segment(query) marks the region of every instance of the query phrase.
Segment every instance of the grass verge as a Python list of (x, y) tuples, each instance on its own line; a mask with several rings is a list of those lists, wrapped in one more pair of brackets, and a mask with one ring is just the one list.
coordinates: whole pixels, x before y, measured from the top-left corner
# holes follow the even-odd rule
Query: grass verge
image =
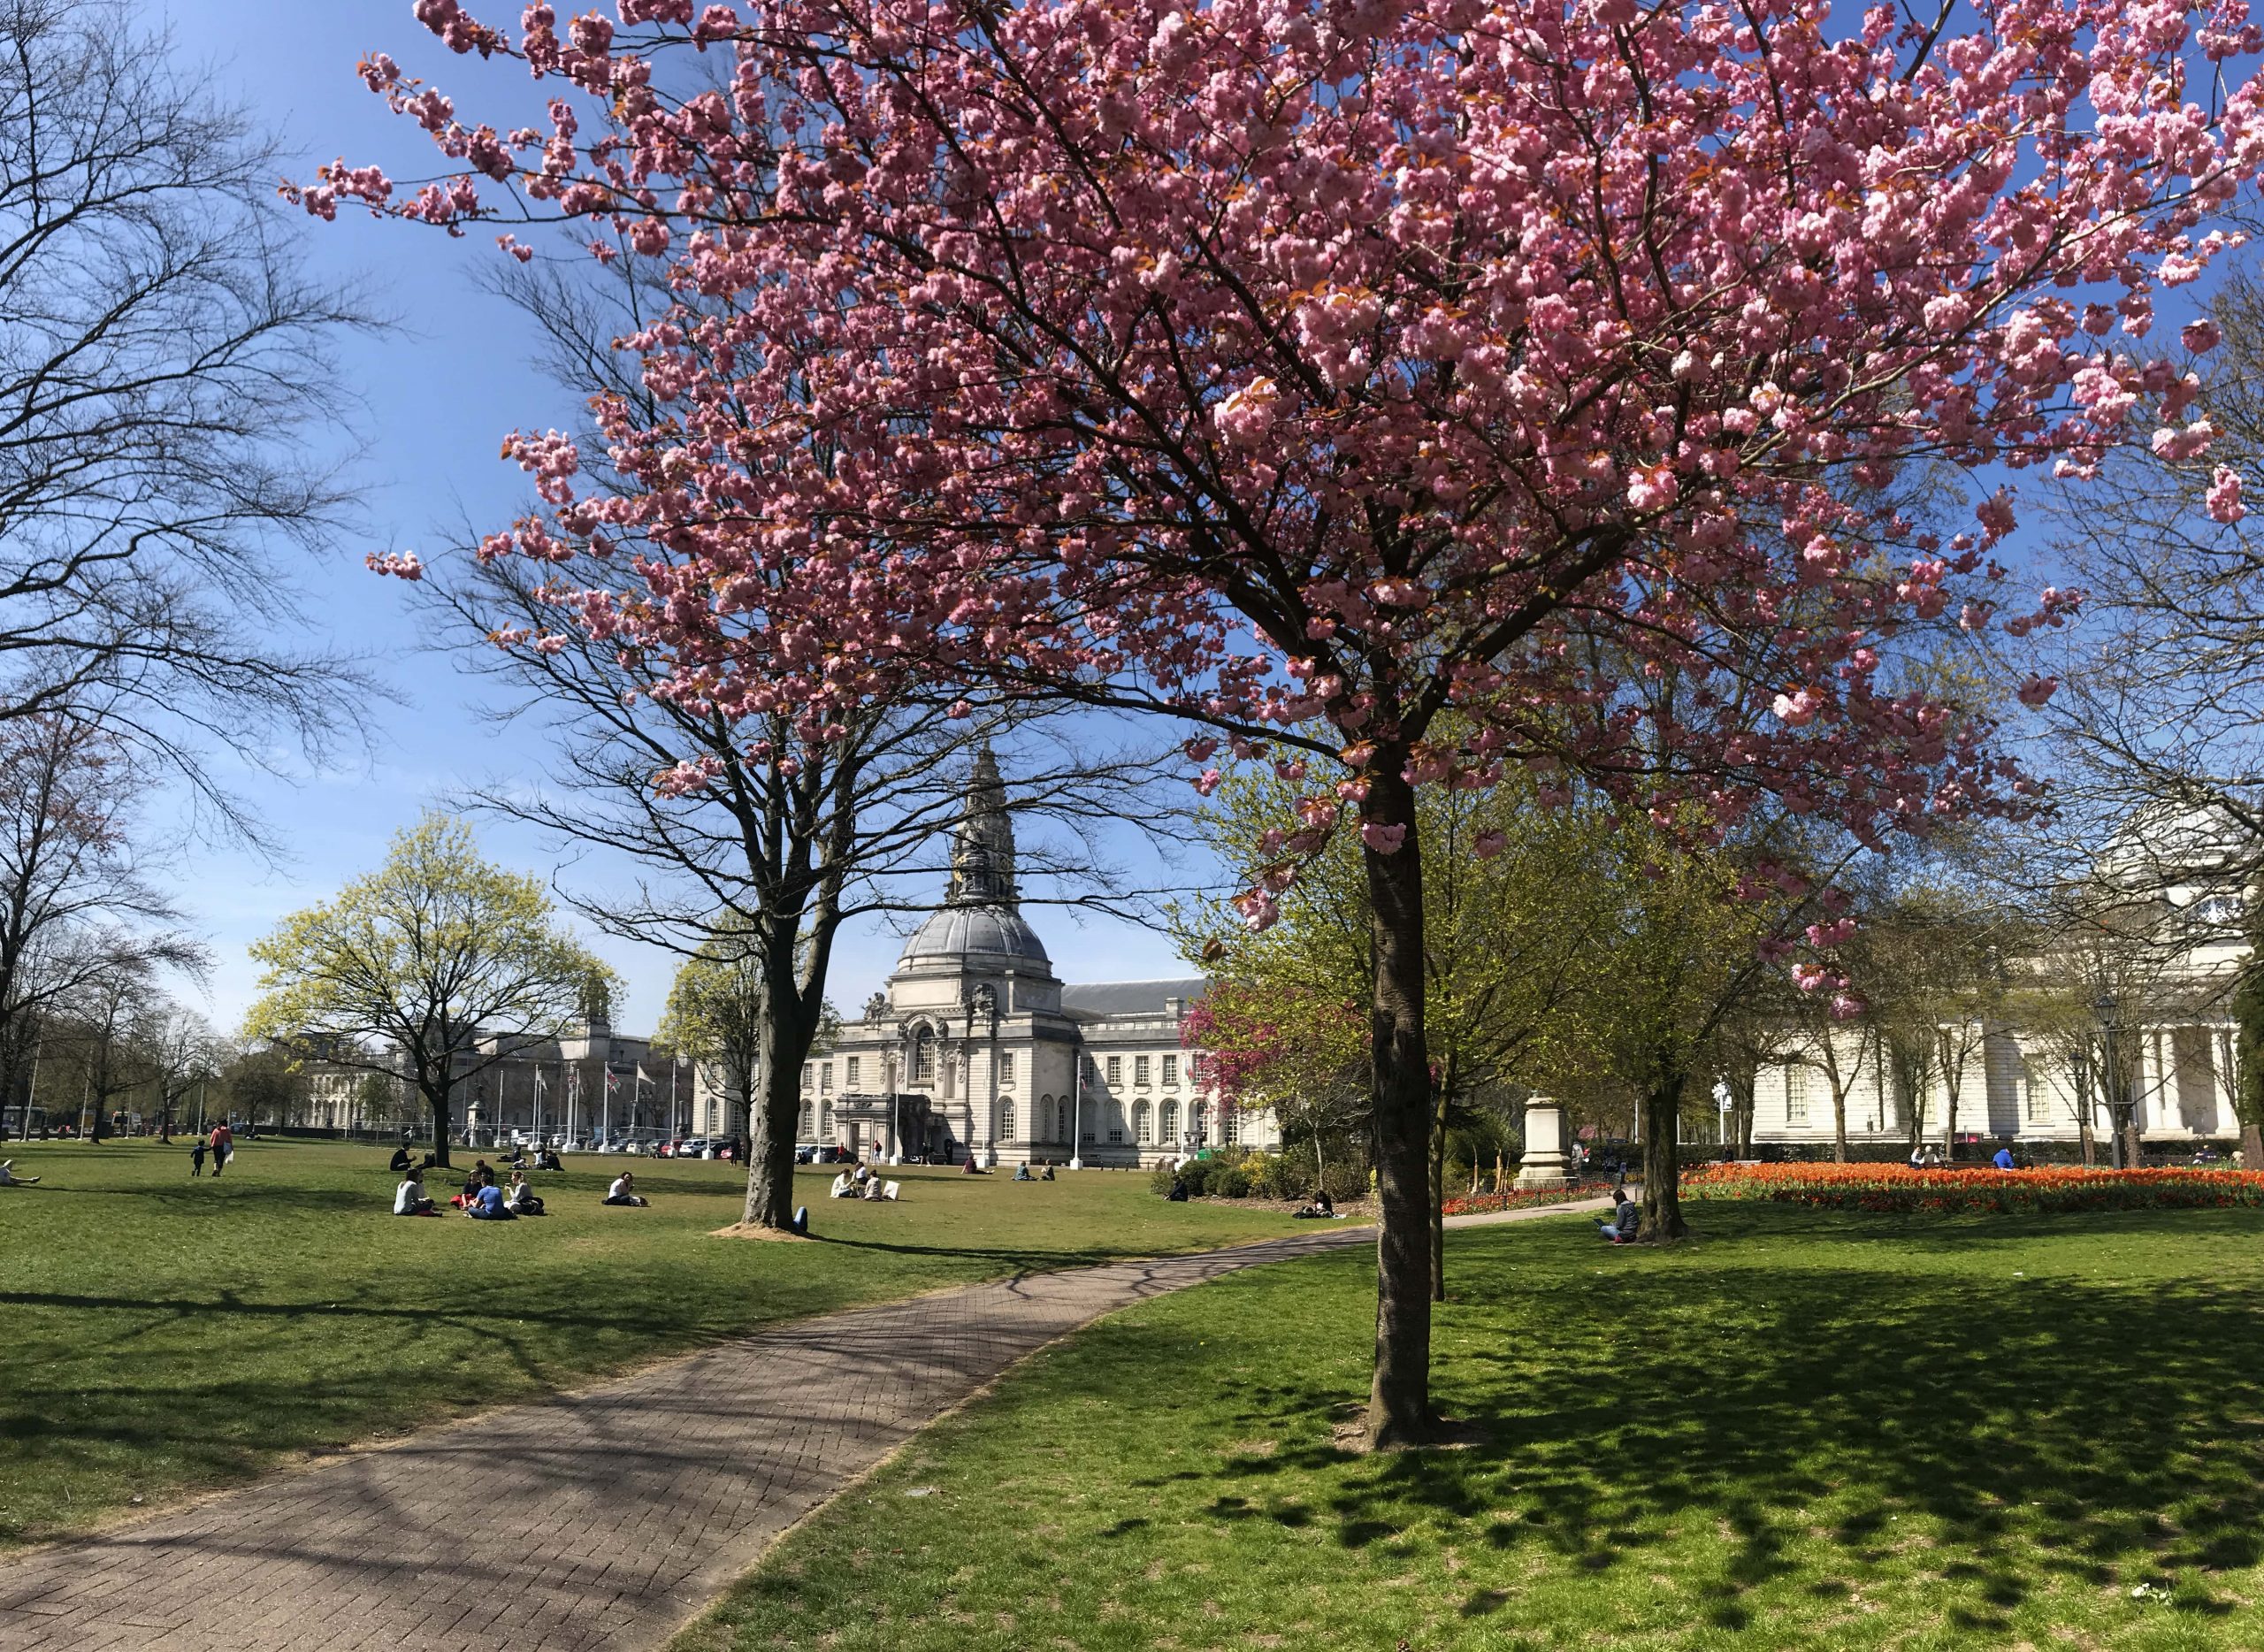
[(631, 1160), (652, 1209), (605, 1208), (598, 1197), (622, 1160), (587, 1155), (537, 1181), (553, 1214), (510, 1224), (394, 1219), (386, 1149), (264, 1142), (242, 1143), (223, 1178), (190, 1179), (187, 1151), (138, 1143), (6, 1143), (19, 1174), (42, 1176), (40, 1187), (0, 1190), (0, 1548), (85, 1529), (118, 1511), (237, 1481), (296, 1453), (320, 1452), (579, 1383), (776, 1321), (987, 1278), (1231, 1243), (1296, 1228), (1281, 1211), (1168, 1204), (1149, 1194), (1144, 1176), (1095, 1171), (1030, 1184), (910, 1168), (900, 1204), (826, 1201), (831, 1169), (801, 1177), (818, 1243), (755, 1245), (708, 1236), (739, 1215), (742, 1181), (728, 1164)]
[(1703, 1207), (1702, 1239), (1675, 1251), (1600, 1247), (1585, 1222), (1551, 1220), (1454, 1234), (1435, 1348), (1440, 1405), (1477, 1426), (1478, 1446), (1377, 1459), (1335, 1449), (1330, 1426), (1365, 1394), (1373, 1265), (1352, 1253), (1244, 1273), (1121, 1313), (1038, 1357), (794, 1533), (677, 1645), (677, 1652), (823, 1646), (839, 1652), (1277, 1647), (1554, 1649), (2100, 1648), (2145, 1652), (2264, 1646), (2264, 1215), (2250, 1210), (2058, 1216), (2050, 1220), (1858, 1215), (1755, 1205)]

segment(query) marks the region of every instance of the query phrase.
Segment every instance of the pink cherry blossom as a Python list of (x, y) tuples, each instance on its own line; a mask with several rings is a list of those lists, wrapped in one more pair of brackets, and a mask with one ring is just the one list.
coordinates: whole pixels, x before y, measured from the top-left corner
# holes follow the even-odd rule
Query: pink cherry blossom
[(2206, 496), (2207, 513), (2214, 520), (2226, 524), (2237, 524), (2246, 515), (2242, 498), (2242, 479), (2238, 472), (2221, 464), (2214, 469)]

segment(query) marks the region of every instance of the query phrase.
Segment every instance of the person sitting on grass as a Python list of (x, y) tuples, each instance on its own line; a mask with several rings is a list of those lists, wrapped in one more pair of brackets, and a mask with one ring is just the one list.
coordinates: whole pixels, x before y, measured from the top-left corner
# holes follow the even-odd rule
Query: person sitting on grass
[(486, 1220), (515, 1220), (516, 1213), (505, 1205), (501, 1189), (490, 1182), (481, 1186), (476, 1195), (464, 1205), (465, 1214), (471, 1219)]
[(505, 1198), (505, 1205), (518, 1216), (540, 1216), (545, 1214), (544, 1201), (533, 1193), (523, 1170), (514, 1170)]
[(980, 1166), (974, 1153), (971, 1151), (963, 1166), (963, 1174), (969, 1175), (981, 1175), (986, 1174)]
[(389, 1163), (389, 1169), (397, 1174), (406, 1172), (411, 1167), (412, 1161), (409, 1145), (405, 1141), (394, 1151)]
[(13, 1186), (36, 1186), (42, 1179), (37, 1176), (23, 1176), (16, 1174), (12, 1170), (12, 1159), (0, 1161), (0, 1187)]
[(396, 1216), (436, 1216), (440, 1213), (434, 1201), (427, 1196), (418, 1172), (412, 1166), (404, 1171), (404, 1178), (396, 1189), (393, 1210)]
[(602, 1201), (603, 1205), (643, 1207), (648, 1205), (648, 1201), (634, 1190), (633, 1173), (624, 1171), (612, 1184)]
[(881, 1178), (875, 1176), (868, 1180), (860, 1197), (866, 1201), (882, 1201), (886, 1196), (884, 1184)]
[(1056, 1180), (1054, 1166), (1049, 1163), (1043, 1167), (1039, 1179), (1043, 1181), (1051, 1182)]
[(1616, 1244), (1633, 1243), (1640, 1227), (1641, 1212), (1624, 1185), (1613, 1189), (1614, 1211), (1612, 1220), (1608, 1222), (1600, 1217), (1596, 1219), (1601, 1236)]
[(1307, 1204), (1293, 1214), (1297, 1219), (1333, 1219), (1335, 1215), (1333, 1203), (1324, 1188), (1319, 1188)]
[(829, 1197), (835, 1198), (856, 1197), (856, 1189), (849, 1172), (844, 1171), (837, 1175), (831, 1185)]
[(1012, 1180), (1015, 1182), (1029, 1182), (1033, 1180), (1027, 1163), (1018, 1165)]
[(546, 1148), (538, 1155), (537, 1168), (547, 1171), (562, 1171), (562, 1161), (555, 1148)]
[(1909, 1153), (1908, 1165), (1912, 1169), (1922, 1169), (1925, 1167), (1925, 1150), (1921, 1146), (1914, 1145)]

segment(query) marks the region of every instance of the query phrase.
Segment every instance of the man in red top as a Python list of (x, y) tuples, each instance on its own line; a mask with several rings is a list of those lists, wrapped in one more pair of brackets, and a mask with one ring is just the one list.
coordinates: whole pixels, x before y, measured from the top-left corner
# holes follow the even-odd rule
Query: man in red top
[(210, 1147), (213, 1162), (213, 1176), (218, 1177), (233, 1154), (233, 1133), (225, 1120), (215, 1125), (210, 1133)]

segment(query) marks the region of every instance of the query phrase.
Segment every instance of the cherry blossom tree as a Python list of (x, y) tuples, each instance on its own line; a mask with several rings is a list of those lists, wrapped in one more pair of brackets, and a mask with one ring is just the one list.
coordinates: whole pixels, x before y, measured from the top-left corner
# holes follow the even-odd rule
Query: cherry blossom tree
[[(560, 594), (557, 622), (669, 664), (671, 692), (736, 720), (785, 711), (812, 737), (905, 677), (969, 680), (1185, 719), (1204, 788), (1229, 760), (1270, 762), (1303, 792), (1242, 905), (1253, 926), (1334, 833), (1358, 832), (1373, 916), (1373, 1073), (1381, 1225), (1373, 1443), (1417, 1442), (1430, 1426), (1425, 1214), (1428, 1117), (1418, 792), (1578, 770), (1669, 822), (1724, 833), (1763, 793), (1868, 841), (2027, 800), (1984, 715), (1886, 675), (1915, 636), (2056, 623), (2070, 594), (2015, 599), (1992, 553), (2016, 520), (2009, 492), (1990, 492), (1968, 532), (1936, 535), (1882, 501), (1897, 470), (1917, 465), (2092, 468), (2128, 441), (2186, 460), (2208, 447), (2192, 377), (2151, 346), (2156, 302), (2239, 238), (2213, 223), (2264, 159), (2257, 89), (2231, 63), (2264, 44), (2242, 1), (2019, 0), (1909, 19), (1884, 5), (1841, 22), (1819, 1), (1518, 7), (1502, 0), (628, 0), (567, 22), (537, 3), (507, 32), (447, 0), (417, 0), (417, 16), (454, 51), (531, 72), (554, 94), (538, 126), (482, 125), (381, 54), (362, 65), (370, 88), (432, 134), (447, 166), (419, 185), (340, 161), (296, 192), (319, 217), (352, 203), (437, 226), (569, 220), (599, 256), (666, 257), (684, 309), (623, 339), (669, 417), (598, 409), (619, 493), (583, 486), (577, 444), (555, 433), (511, 440), (546, 509), (486, 543), (489, 556), (608, 556), (616, 577)], [(1691, 686), (1664, 701), (1630, 691), (1662, 670)]]

